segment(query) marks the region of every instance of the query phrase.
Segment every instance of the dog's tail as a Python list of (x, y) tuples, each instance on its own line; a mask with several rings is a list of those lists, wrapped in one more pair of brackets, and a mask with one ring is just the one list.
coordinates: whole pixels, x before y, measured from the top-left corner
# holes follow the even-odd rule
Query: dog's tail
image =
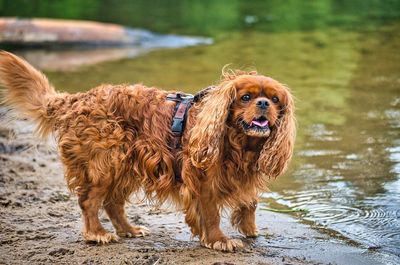
[(3, 95), (4, 103), (12, 108), (16, 110), (24, 116), (29, 118), (37, 123), (37, 132), (40, 136), (44, 137), (53, 131), (53, 122), (47, 113), (47, 105), (49, 101), (57, 95), (55, 90), (44, 75), (24, 60), (6, 51), (0, 51), (0, 85), (5, 88)]

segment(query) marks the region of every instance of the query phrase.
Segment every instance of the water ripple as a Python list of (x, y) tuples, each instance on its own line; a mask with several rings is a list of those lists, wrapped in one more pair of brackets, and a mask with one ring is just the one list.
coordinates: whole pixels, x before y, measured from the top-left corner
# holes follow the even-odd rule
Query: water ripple
[[(307, 209), (308, 211), (302, 216), (306, 220), (313, 221), (318, 225), (339, 231), (344, 235), (364, 243), (370, 246), (380, 246), (384, 237), (385, 247), (395, 252), (400, 252), (397, 245), (400, 241), (400, 209), (396, 206), (398, 202), (386, 203), (384, 197), (380, 198), (365, 198), (364, 205), (353, 205), (355, 199), (350, 195), (344, 196), (347, 191), (342, 190), (339, 192), (333, 189), (321, 189), (309, 191), (288, 192), (284, 195), (274, 194), (274, 199), (279, 202), (293, 208)], [(384, 206), (376, 205), (377, 201), (385, 202)]]

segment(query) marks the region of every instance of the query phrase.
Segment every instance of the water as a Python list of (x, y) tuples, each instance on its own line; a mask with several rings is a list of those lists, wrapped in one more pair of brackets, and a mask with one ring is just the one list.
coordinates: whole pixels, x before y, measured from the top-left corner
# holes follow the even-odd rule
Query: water
[[(291, 87), (296, 97), (298, 133), (294, 159), (287, 174), (269, 183), (271, 192), (263, 195), (265, 202), (274, 207), (308, 209), (298, 217), (324, 228), (332, 229), (365, 246), (400, 255), (400, 51), (400, 1), (300, 1), (290, 1), (282, 5), (280, 1), (205, 1), (201, 3), (188, 1), (162, 1), (154, 5), (145, 1), (120, 1), (118, 5), (110, 5), (108, 1), (83, 1), (82, 9), (66, 12), (57, 12), (56, 4), (51, 1), (43, 1), (27, 10), (13, 9), (13, 1), (4, 1), (0, 14), (16, 15), (49, 14), (58, 17), (96, 19), (143, 27), (161, 32), (211, 36), (215, 39), (214, 45), (155, 51), (137, 57), (101, 63), (66, 72), (56, 71), (47, 71), (51, 81), (61, 90), (76, 91), (85, 90), (101, 83), (132, 83), (139, 82), (164, 88), (194, 92), (216, 82), (224, 64), (232, 63), (234, 67), (253, 69), (282, 81)], [(92, 5), (90, 11), (84, 11), (85, 5)]]

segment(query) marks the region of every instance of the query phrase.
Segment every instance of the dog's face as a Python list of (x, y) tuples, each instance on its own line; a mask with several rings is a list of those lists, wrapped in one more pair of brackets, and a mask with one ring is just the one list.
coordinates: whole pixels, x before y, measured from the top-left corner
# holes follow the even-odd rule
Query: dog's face
[[(284, 171), (292, 155), (295, 133), (294, 102), (289, 89), (274, 79), (260, 75), (255, 72), (227, 71), (222, 74), (224, 78), (220, 84), (213, 89), (209, 90), (202, 103), (198, 105), (199, 111), (196, 118), (196, 125), (192, 128), (188, 146), (192, 164), (197, 168), (206, 169), (214, 165), (223, 164), (222, 159), (227, 156), (220, 152), (231, 152), (235, 146), (237, 152), (245, 151), (247, 146), (240, 146), (249, 142), (243, 140), (240, 134), (255, 138), (251, 143), (260, 143), (260, 154), (256, 162), (258, 171), (270, 177), (276, 177)], [(236, 152), (235, 156), (240, 157)]]
[(270, 134), (278, 119), (280, 110), (285, 99), (283, 86), (278, 82), (271, 78), (257, 75), (258, 76), (243, 76), (236, 79), (234, 84), (236, 89), (236, 97), (231, 106), (230, 121), (232, 125), (236, 127), (247, 135), (254, 137), (268, 137)]

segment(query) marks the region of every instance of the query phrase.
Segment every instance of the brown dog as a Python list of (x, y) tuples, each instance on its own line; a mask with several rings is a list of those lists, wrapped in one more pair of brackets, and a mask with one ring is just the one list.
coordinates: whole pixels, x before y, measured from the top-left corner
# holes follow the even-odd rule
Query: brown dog
[[(186, 222), (194, 236), (199, 236), (201, 244), (206, 247), (225, 251), (232, 251), (243, 246), (239, 239), (228, 239), (220, 229), (220, 212), (224, 206), (232, 209), (231, 222), (244, 236), (256, 237), (255, 213), (258, 193), (265, 188), (265, 178), (278, 176), (285, 170), (292, 155), (295, 133), (295, 124), (293, 100), (288, 88), (271, 78), (251, 72), (225, 72), (221, 83), (205, 92), (204, 96), (190, 108), (179, 151), (171, 147), (174, 137), (171, 131), (171, 124), (176, 102), (166, 99), (169, 92), (140, 85), (103, 85), (84, 93), (70, 94), (56, 92), (45, 76), (23, 60), (7, 52), (0, 52), (0, 82), (5, 89), (4, 94), (5, 103), (36, 122), (38, 135), (45, 137), (51, 133), (55, 134), (69, 189), (77, 194), (85, 223), (83, 233), (85, 240), (106, 243), (117, 240), (118, 236), (105, 230), (100, 223), (98, 217), (99, 208), (104, 207), (119, 236), (132, 237), (145, 236), (148, 232), (147, 228), (129, 224), (124, 213), (124, 205), (131, 194), (142, 188), (147, 198), (161, 202), (171, 200), (184, 209)], [(181, 179), (174, 178), (176, 174), (181, 175)]]

